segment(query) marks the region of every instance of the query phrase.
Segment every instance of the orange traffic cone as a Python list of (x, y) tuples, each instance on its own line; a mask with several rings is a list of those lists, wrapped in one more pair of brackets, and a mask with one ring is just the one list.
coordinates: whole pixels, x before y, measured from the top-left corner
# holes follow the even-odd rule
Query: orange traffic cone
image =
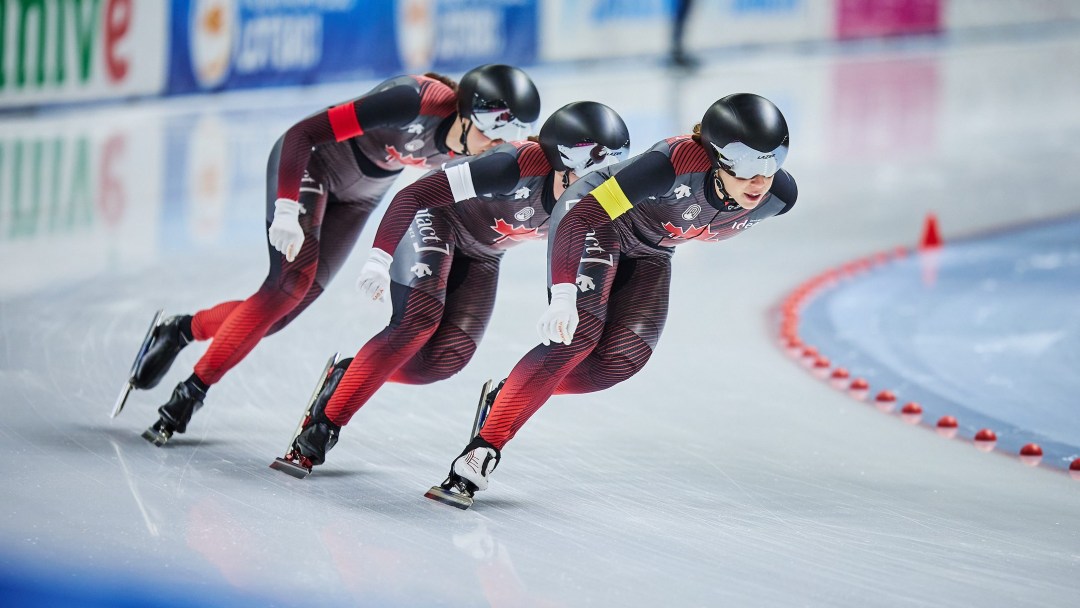
[(929, 213), (926, 217), (922, 236), (919, 245), (919, 249), (923, 250), (934, 249), (939, 247), (943, 244), (940, 236), (937, 219), (935, 213)]
[(933, 288), (936, 283), (938, 273), (940, 250), (942, 243), (939, 231), (936, 215), (930, 212), (926, 217), (923, 231), (918, 248), (920, 253), (920, 264), (922, 271), (922, 282), (928, 288)]

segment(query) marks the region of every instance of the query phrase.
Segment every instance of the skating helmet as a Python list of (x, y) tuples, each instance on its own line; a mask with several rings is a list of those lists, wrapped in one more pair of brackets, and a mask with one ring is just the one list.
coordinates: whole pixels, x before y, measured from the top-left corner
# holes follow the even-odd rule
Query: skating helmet
[(489, 138), (510, 141), (521, 140), (527, 135), (532, 123), (537, 120), (540, 110), (540, 96), (532, 80), (521, 70), (515, 67), (499, 64), (489, 64), (472, 69), (460, 79), (458, 93), (458, 110), (461, 117), (471, 118), (473, 125)]
[(719, 168), (736, 177), (746, 179), (759, 175), (770, 177), (776, 173), (786, 159), (789, 143), (789, 133), (785, 118), (775, 105), (763, 97), (753, 94), (741, 93), (726, 96), (712, 104), (705, 113), (701, 123), (701, 140), (715, 168)]
[(618, 113), (604, 104), (588, 101), (571, 103), (557, 110), (544, 122), (539, 134), (539, 142), (550, 164), (557, 171), (573, 171), (579, 177), (603, 167), (627, 159), (630, 144), (628, 128)]

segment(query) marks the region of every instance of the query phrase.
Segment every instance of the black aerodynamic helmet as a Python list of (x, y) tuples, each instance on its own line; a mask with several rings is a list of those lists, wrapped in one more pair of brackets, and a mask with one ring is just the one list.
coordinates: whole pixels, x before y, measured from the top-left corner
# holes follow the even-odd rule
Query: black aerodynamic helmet
[(740, 93), (726, 96), (712, 104), (705, 113), (701, 123), (701, 140), (715, 168), (720, 168), (739, 178), (747, 179), (759, 175), (770, 177), (778, 171), (786, 159), (789, 143), (789, 133), (786, 121), (779, 109), (766, 98), (754, 94)]
[(626, 159), (629, 151), (629, 130), (619, 114), (609, 107), (597, 102), (584, 101), (571, 103), (557, 110), (544, 122), (539, 134), (539, 142), (551, 166), (558, 171), (573, 171), (579, 177), (600, 168)]
[(537, 120), (540, 110), (540, 98), (536, 86), (525, 72), (515, 67), (499, 64), (488, 64), (470, 70), (459, 80), (458, 99), (458, 110), (461, 117), (470, 118), (475, 126), (489, 138), (510, 141), (523, 139), (527, 135), (532, 123)]

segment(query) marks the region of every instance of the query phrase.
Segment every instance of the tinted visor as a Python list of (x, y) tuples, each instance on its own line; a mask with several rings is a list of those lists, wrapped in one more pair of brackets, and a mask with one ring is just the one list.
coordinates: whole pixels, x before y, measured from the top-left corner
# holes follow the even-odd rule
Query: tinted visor
[(518, 141), (523, 139), (528, 135), (531, 125), (519, 120), (506, 108), (495, 108), (474, 111), (472, 118), (473, 124), (487, 137), (492, 140), (499, 139), (506, 141)]
[(599, 144), (591, 142), (582, 142), (570, 147), (559, 145), (557, 147), (564, 165), (580, 177), (601, 168), (618, 162), (627, 159), (629, 148), (625, 147), (613, 150)]
[(758, 151), (741, 142), (732, 142), (721, 148), (711, 143), (716, 152), (719, 164), (722, 169), (740, 179), (750, 179), (758, 175), (766, 177), (771, 177), (779, 170), (786, 158), (788, 147), (784, 144), (770, 151)]

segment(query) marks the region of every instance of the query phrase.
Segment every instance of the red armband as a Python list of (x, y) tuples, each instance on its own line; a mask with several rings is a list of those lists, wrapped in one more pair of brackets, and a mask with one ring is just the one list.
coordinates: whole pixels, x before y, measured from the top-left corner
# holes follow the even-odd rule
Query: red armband
[(363, 130), (360, 125), (352, 101), (330, 108), (327, 113), (336, 141), (340, 142), (351, 138), (357, 136), (363, 135)]

